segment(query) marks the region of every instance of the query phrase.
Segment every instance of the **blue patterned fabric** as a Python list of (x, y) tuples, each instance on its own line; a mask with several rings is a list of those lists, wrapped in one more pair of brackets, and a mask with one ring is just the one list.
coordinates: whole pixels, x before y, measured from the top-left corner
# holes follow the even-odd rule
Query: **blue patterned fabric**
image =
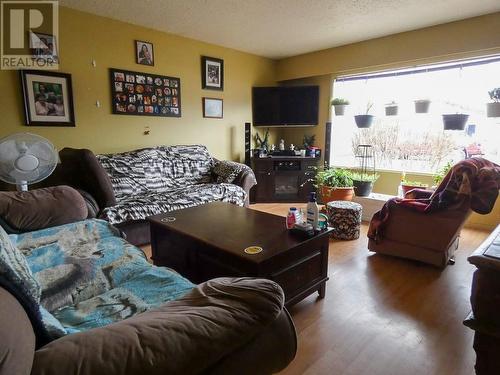
[[(120, 237), (118, 231), (104, 220), (92, 219), (18, 235), (10, 235), (11, 239), (24, 255), (30, 268), (41, 287), (41, 305), (56, 318), (67, 333), (77, 332), (109, 324), (129, 317), (180, 297), (192, 289), (195, 285), (171, 270), (154, 266), (149, 263), (141, 250)], [(52, 327), (57, 330), (57, 323)]]

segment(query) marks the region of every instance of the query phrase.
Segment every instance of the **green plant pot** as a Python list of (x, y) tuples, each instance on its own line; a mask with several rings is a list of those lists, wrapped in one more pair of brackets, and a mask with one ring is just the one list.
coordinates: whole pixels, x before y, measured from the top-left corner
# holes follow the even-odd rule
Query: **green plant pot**
[(386, 116), (397, 116), (398, 114), (398, 106), (396, 105), (385, 106), (385, 112)]
[(418, 113), (428, 113), (431, 102), (430, 100), (418, 100), (414, 102), (415, 106), (415, 112)]

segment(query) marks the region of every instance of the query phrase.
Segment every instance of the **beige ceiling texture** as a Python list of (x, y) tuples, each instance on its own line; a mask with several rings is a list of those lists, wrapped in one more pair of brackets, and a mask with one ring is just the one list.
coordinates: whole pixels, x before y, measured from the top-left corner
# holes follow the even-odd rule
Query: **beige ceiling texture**
[(234, 0), (60, 0), (61, 5), (99, 15), (255, 54), (271, 58), (277, 59), (397, 33), (500, 11), (500, 0)]

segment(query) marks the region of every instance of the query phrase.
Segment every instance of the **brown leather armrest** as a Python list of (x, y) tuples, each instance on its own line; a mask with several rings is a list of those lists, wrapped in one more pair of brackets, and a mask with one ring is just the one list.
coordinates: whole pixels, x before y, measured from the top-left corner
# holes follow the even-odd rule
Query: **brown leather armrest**
[(246, 194), (245, 206), (248, 207), (249, 203), (250, 192), (251, 188), (257, 184), (256, 178), (254, 173), (251, 169), (247, 169), (243, 171), (239, 175), (233, 183), (241, 187), (245, 190)]

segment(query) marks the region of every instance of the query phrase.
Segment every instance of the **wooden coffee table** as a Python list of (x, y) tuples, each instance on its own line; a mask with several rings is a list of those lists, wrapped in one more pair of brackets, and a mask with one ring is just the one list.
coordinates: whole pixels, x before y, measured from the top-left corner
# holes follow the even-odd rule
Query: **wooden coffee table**
[[(152, 258), (155, 265), (171, 267), (194, 283), (200, 283), (213, 278), (229, 276), (236, 277), (246, 276), (267, 278), (277, 282), (284, 290), (287, 308), (317, 291), (320, 297), (324, 298), (327, 279), (329, 235), (330, 229), (324, 231), (311, 238), (307, 238), (293, 234), (285, 229), (285, 217), (278, 216), (222, 202), (217, 202), (149, 217), (151, 233)], [(253, 255), (245, 253), (244, 249), (251, 246), (259, 246), (263, 248), (262, 252)]]

